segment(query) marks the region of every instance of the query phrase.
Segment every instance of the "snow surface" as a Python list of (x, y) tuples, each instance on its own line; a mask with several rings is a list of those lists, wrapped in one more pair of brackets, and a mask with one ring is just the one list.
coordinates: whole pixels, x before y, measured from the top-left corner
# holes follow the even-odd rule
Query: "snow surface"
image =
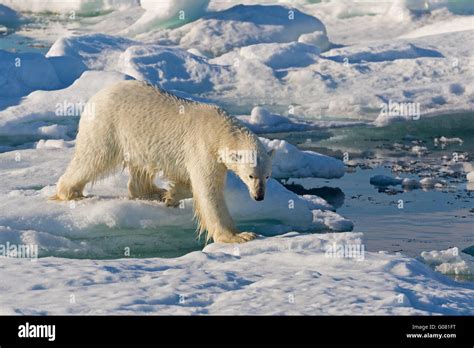
[(326, 34), (322, 31), (314, 31), (316, 32), (302, 34), (298, 39), (298, 42), (303, 43), (310, 44), (319, 47), (321, 51), (325, 51), (329, 49), (331, 45)]
[(402, 38), (417, 38), (419, 37), (436, 35), (453, 32), (474, 30), (473, 29), (474, 26), (472, 17), (463, 17), (452, 19), (446, 20), (425, 26), (415, 30), (400, 37)]
[(237, 315), (251, 314), (282, 315), (336, 315), (379, 314), (383, 315), (474, 314), (474, 286), (469, 283), (458, 283), (433, 271), (426, 265), (414, 259), (399, 255), (365, 252), (362, 258), (344, 258), (326, 252), (332, 247), (361, 244), (361, 234), (350, 233), (315, 235), (302, 235), (291, 233), (282, 236), (259, 239), (250, 243), (235, 245), (211, 244), (202, 251), (193, 252), (179, 258), (169, 259), (125, 259), (104, 261), (88, 260), (72, 260), (48, 257), (34, 261), (10, 258), (1, 258), (2, 294), (0, 298), (1, 314), (175, 314), (214, 314)]
[(249, 60), (256, 60), (273, 69), (281, 69), (293, 67), (302, 67), (310, 65), (316, 62), (319, 57), (320, 52), (320, 48), (314, 45), (298, 42), (290, 43), (273, 43), (257, 44), (243, 47), (230, 53), (225, 54), (215, 59), (211, 60), (212, 63), (223, 65), (227, 65), (238, 64), (240, 59)]

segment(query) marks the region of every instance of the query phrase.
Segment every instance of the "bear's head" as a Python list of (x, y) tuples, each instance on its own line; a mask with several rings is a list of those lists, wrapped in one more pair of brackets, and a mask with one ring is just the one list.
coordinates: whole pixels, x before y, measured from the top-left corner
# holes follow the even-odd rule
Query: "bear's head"
[[(257, 201), (262, 201), (265, 196), (266, 186), (267, 182), (271, 176), (272, 168), (272, 160), (275, 150), (272, 150), (268, 152), (264, 149), (263, 145), (259, 144), (258, 150), (250, 149), (228, 150), (224, 150), (225, 154), (224, 153), (225, 158), (224, 162), (227, 168), (232, 171), (244, 182), (248, 189), (251, 198)], [(223, 158), (222, 153), (219, 157)]]

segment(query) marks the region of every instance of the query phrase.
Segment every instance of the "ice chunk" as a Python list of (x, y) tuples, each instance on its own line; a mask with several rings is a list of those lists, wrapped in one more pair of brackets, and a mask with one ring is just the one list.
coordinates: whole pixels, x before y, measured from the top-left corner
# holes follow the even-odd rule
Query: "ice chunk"
[(66, 56), (75, 58), (82, 61), (89, 69), (100, 70), (114, 70), (119, 56), (124, 50), (136, 42), (125, 38), (115, 36), (100, 34), (86, 34), (88, 35), (62, 37), (57, 40), (48, 51), (47, 57), (57, 57)]
[(319, 47), (322, 52), (326, 51), (330, 48), (331, 44), (325, 32), (319, 31), (314, 31), (316, 32), (302, 34), (298, 39), (298, 42), (303, 43), (314, 45), (318, 47)]
[(314, 210), (328, 210), (335, 211), (335, 208), (324, 199), (318, 196), (314, 195), (303, 195), (300, 197), (302, 197), (307, 201), (309, 209)]
[(390, 176), (382, 175), (377, 175), (370, 178), (370, 184), (377, 186), (383, 187), (392, 186), (396, 186), (400, 185), (407, 189), (414, 189), (422, 187), (425, 188), (442, 187), (446, 185), (444, 181), (434, 178), (424, 178), (419, 181), (415, 179), (411, 178), (402, 178), (404, 179), (398, 177), (394, 178)]
[(460, 257), (459, 253), (459, 249), (456, 247), (445, 250), (439, 251), (435, 250), (428, 252), (425, 251), (421, 253), (421, 257), (425, 263), (436, 268), (434, 269), (439, 272), (444, 274), (463, 275), (468, 275), (473, 274), (474, 270), (471, 265)]
[[(338, 214), (325, 209), (332, 207), (320, 200), (314, 200), (313, 197), (301, 197), (288, 190), (275, 180), (269, 180), (267, 188), (267, 192), (265, 196), (265, 200), (261, 202), (256, 202), (251, 199), (247, 189), (241, 181), (232, 174), (228, 176), (228, 181), (226, 191), (226, 201), (233, 216), (240, 221), (255, 221), (269, 219), (279, 221), (283, 224), (291, 226), (300, 231), (323, 231), (327, 230), (336, 231), (348, 231), (352, 230), (352, 223)], [(326, 210), (319, 210), (322, 208)]]
[(52, 90), (65, 88), (81, 75), (86, 69), (84, 65), (79, 61), (75, 59), (62, 58), (54, 59), (48, 58), (38, 53), (14, 53), (0, 50), (0, 97), (21, 97), (36, 90)]
[(472, 274), (472, 272), (468, 264), (463, 259), (463, 261), (452, 263), (443, 263), (435, 267), (435, 270), (439, 272), (444, 274), (455, 275), (468, 275)]
[(345, 172), (345, 166), (343, 162), (337, 159), (314, 152), (310, 151), (302, 151), (293, 145), (283, 140), (271, 140), (264, 138), (259, 138), (268, 150), (274, 149), (276, 152), (273, 159), (273, 167), (272, 176), (276, 178), (303, 177), (335, 178), (339, 178), (343, 176)]
[(421, 179), (419, 182), (421, 186), (421, 187), (426, 188), (438, 187), (442, 187), (446, 186), (446, 182), (442, 180), (435, 178), (428, 177)]
[(285, 123), (289, 122), (288, 118), (278, 115), (272, 114), (266, 109), (262, 107), (254, 107), (252, 110), (249, 121), (247, 121), (251, 124), (260, 125), (274, 126), (278, 124)]
[(437, 146), (439, 142), (440, 143), (446, 145), (450, 144), (454, 144), (456, 143), (461, 145), (463, 144), (463, 140), (460, 138), (459, 137), (449, 138), (442, 136), (439, 138), (435, 138), (434, 141), (435, 146)]
[(38, 128), (38, 133), (42, 135), (45, 135), (50, 137), (59, 138), (64, 138), (66, 135), (68, 128), (65, 126), (54, 124), (49, 126), (45, 126)]
[(415, 179), (411, 178), (407, 178), (403, 179), (401, 184), (402, 186), (403, 187), (409, 189), (416, 189), (420, 187), (421, 186), (419, 181)]
[(329, 211), (313, 210), (313, 223), (317, 224), (321, 224), (323, 226), (327, 226), (332, 231), (342, 232), (345, 231), (352, 231), (353, 227), (354, 227), (353, 223), (349, 220), (342, 217), (339, 214)]
[(466, 176), (466, 177), (468, 181), (468, 182), (473, 183), (474, 183), (474, 171), (469, 172)]
[(383, 175), (377, 175), (370, 178), (370, 183), (371, 185), (384, 187), (389, 186), (396, 186), (401, 184), (403, 180), (404, 179), (398, 178), (394, 178), (389, 176)]
[(271, 133), (278, 132), (301, 131), (315, 128), (314, 124), (300, 120), (295, 119), (272, 113), (263, 107), (257, 106), (252, 109), (250, 116), (244, 115), (235, 116), (250, 129), (256, 133)]
[(117, 70), (129, 75), (139, 80), (143, 80), (160, 86), (165, 89), (198, 94), (213, 90), (214, 85), (218, 85), (229, 75), (226, 69), (219, 66), (215, 66), (207, 63), (206, 59), (190, 53), (180, 48), (171, 47), (156, 45), (140, 45), (130, 47), (120, 56), (118, 61)]
[(51, 139), (47, 140), (41, 139), (36, 145), (36, 149), (55, 148), (64, 148), (71, 147), (71, 145), (66, 142), (62, 139), (59, 139), (55, 140)]
[(426, 154), (428, 150), (427, 147), (416, 145), (409, 150), (413, 153), (419, 156)]
[(123, 35), (135, 35), (152, 30), (153, 29), (181, 25), (200, 17), (205, 13), (210, 0), (141, 0), (139, 5), (147, 11), (132, 25), (120, 33)]

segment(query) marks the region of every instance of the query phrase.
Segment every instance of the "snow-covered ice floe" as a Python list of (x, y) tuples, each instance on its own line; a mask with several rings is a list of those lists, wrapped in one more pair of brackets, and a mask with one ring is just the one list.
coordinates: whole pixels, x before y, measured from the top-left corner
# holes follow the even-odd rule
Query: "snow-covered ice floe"
[[(91, 315), (110, 314), (211, 314), (240, 315), (252, 314), (279, 315), (347, 315), (368, 314), (391, 315), (473, 315), (474, 286), (470, 283), (459, 283), (435, 272), (419, 261), (405, 256), (364, 251), (361, 233), (310, 235), (289, 233), (282, 236), (267, 238), (262, 237), (250, 243), (235, 245), (212, 244), (200, 251), (193, 252), (179, 258), (169, 259), (72, 260), (48, 257), (33, 261), (13, 258), (1, 258), (3, 294), (0, 298), (0, 314), (87, 314)], [(69, 301), (71, 292), (75, 294), (75, 303)]]
[(194, 48), (210, 57), (215, 57), (228, 52), (235, 48), (263, 43), (282, 43), (296, 41), (303, 34), (318, 31), (327, 34), (323, 23), (315, 17), (303, 13), (296, 9), (292, 9), (294, 18), (299, 20), (291, 20), (289, 12), (290, 8), (273, 5), (264, 6), (258, 5), (238, 5), (222, 11), (209, 13), (196, 21), (175, 29), (160, 31), (153, 31), (139, 37), (146, 41), (178, 45), (184, 48)]
[[(458, 42), (472, 42), (474, 32), (469, 11), (460, 5), (461, 11), (454, 11), (449, 4), (431, 3), (429, 10), (417, 8), (418, 3), (403, 2), (388, 4), (340, 2), (335, 1), (313, 4), (302, 2), (282, 2), (278, 5), (245, 5), (219, 4), (207, 1), (175, 1), (160, 1), (158, 10), (153, 1), (138, 2), (126, 4), (122, 1), (97, 1), (97, 8), (104, 10), (116, 10), (100, 21), (96, 19), (85, 31), (59, 38), (50, 49), (46, 58), (59, 57), (77, 58), (89, 69), (113, 71), (124, 73), (160, 86), (181, 95), (185, 94), (224, 106), (236, 114), (248, 114), (255, 105), (269, 105), (272, 113), (294, 105), (295, 115), (314, 121), (323, 115), (331, 119), (343, 118), (364, 119), (380, 126), (421, 116), (467, 110), (471, 109), (472, 87), (464, 78), (470, 74), (471, 48)], [(379, 37), (375, 28), (366, 39), (358, 38), (346, 45), (337, 44), (337, 40), (349, 39), (364, 20), (377, 28), (383, 25), (388, 37)], [(398, 13), (405, 13), (403, 24), (395, 28), (385, 29), (389, 6), (396, 19)], [(88, 8), (83, 1), (72, 1), (68, 6), (75, 8)], [(186, 19), (174, 24), (180, 8), (186, 13)], [(405, 106), (418, 106), (420, 115), (406, 112)], [(28, 6), (16, 1), (9, 1), (13, 8), (18, 9)], [(288, 129), (288, 125), (277, 123), (274, 129)], [(45, 8), (54, 6), (52, 1), (42, 4)], [(123, 14), (131, 12), (132, 21)], [(30, 3), (30, 10), (35, 11), (35, 4)], [(345, 37), (341, 33), (345, 30), (350, 31)], [(124, 29), (124, 23), (134, 22)], [(384, 105), (388, 106), (387, 112), (382, 112)], [(264, 131), (269, 131), (273, 126), (266, 126)], [(437, 28), (438, 22), (447, 24)]]
[[(191, 199), (184, 200), (182, 208), (170, 208), (158, 202), (127, 199), (127, 173), (122, 172), (86, 188), (88, 198), (75, 202), (64, 202), (48, 201), (48, 197), (54, 194), (56, 181), (62, 173), (73, 154), (72, 143), (61, 140), (41, 140), (35, 145), (36, 149), (7, 152), (0, 155), (1, 164), (0, 177), (2, 184), (0, 191), (0, 227), (0, 244), (12, 240), (36, 242), (42, 255), (68, 255), (74, 257), (87, 255), (106, 256), (112, 244), (95, 243), (97, 239), (117, 236), (121, 238), (119, 245), (135, 242), (144, 235), (154, 233), (159, 248), (168, 248), (183, 237), (182, 245), (197, 245)], [(240, 226), (247, 226), (262, 235), (275, 235), (290, 231), (311, 232), (334, 231), (350, 231), (353, 227), (352, 222), (334, 212), (334, 208), (322, 198), (310, 195), (298, 196), (273, 179), (269, 181), (265, 200), (259, 203), (252, 200), (245, 185), (234, 174), (229, 174), (225, 195), (230, 212)], [(302, 154), (308, 164), (317, 165), (319, 157), (311, 158), (311, 154)], [(174, 231), (176, 238), (169, 243), (169, 234), (165, 231)], [(277, 161), (276, 173), (284, 173), (279, 166)], [(294, 149), (292, 156), (298, 156), (298, 150)], [(161, 186), (168, 183), (160, 181)]]

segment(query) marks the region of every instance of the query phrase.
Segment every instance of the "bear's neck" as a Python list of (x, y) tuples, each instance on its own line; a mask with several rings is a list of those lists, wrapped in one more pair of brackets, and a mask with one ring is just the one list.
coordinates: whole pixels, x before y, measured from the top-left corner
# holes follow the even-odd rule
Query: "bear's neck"
[(257, 137), (245, 129), (240, 129), (237, 131), (234, 130), (231, 134), (231, 137), (227, 139), (222, 139), (224, 140), (222, 145), (230, 149), (235, 150), (257, 150), (258, 142)]

